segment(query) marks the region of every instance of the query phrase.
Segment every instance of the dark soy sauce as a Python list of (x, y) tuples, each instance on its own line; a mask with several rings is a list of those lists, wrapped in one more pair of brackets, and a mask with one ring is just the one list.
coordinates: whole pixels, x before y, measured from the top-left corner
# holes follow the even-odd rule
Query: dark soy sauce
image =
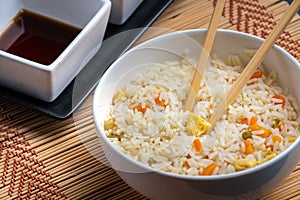
[(13, 19), (8, 26), (4, 29), (2, 33), (0, 31), (0, 49), (7, 52), (27, 59), (33, 61), (46, 65), (50, 65), (65, 49), (79, 33), (81, 29), (47, 17), (22, 9)]

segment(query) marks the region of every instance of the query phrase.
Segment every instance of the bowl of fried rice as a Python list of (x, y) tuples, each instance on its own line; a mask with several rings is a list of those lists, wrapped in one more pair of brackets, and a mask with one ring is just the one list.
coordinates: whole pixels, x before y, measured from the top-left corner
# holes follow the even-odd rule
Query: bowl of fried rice
[(108, 163), (128, 185), (147, 197), (154, 199), (257, 199), (269, 193), (291, 173), (300, 159), (300, 120), (299, 116), (300, 94), (300, 78), (300, 64), (296, 59), (279, 46), (274, 45), (265, 57), (262, 63), (253, 74), (235, 101), (229, 107), (212, 131), (206, 133), (203, 129), (228, 90), (240, 76), (244, 68), (264, 40), (249, 34), (228, 30), (218, 30), (212, 51), (200, 85), (195, 106), (192, 111), (184, 111), (184, 105), (198, 60), (207, 29), (198, 29), (171, 33), (159, 36), (140, 44), (128, 51), (115, 61), (102, 77), (95, 91), (93, 103), (94, 120)]

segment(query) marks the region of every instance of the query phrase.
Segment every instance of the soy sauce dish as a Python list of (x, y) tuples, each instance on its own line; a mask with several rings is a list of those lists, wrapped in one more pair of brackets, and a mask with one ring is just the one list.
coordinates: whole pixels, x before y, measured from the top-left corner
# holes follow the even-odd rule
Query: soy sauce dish
[(113, 24), (120, 25), (124, 24), (127, 20), (139, 6), (143, 1), (144, 0), (111, 0), (112, 4), (111, 12), (110, 15), (109, 22)]
[(0, 0), (0, 84), (17, 91), (47, 102), (51, 102), (58, 96), (98, 50), (101, 45), (108, 21), (111, 7), (111, 2), (108, 0), (89, 0), (85, 1), (75, 0), (55, 0), (51, 1), (43, 0), (28, 0), (24, 1), (14, 0), (8, 1)]
[(255, 36), (229, 30), (218, 30), (210, 61), (204, 74), (196, 104), (192, 112), (182, 110), (197, 59), (202, 49), (198, 46), (204, 42), (206, 29), (170, 33), (151, 39), (130, 50), (114, 62), (101, 79), (94, 94), (93, 107), (94, 121), (107, 159), (110, 165), (125, 182), (142, 194), (152, 199), (256, 199), (270, 192), (290, 174), (300, 159), (300, 125), (299, 116), (300, 94), (299, 86), (300, 67), (299, 62), (284, 50), (276, 45), (269, 51), (260, 67), (253, 74), (241, 94), (210, 133), (201, 132), (204, 123), (199, 118), (209, 119), (217, 105), (240, 75), (244, 67), (264, 39)]

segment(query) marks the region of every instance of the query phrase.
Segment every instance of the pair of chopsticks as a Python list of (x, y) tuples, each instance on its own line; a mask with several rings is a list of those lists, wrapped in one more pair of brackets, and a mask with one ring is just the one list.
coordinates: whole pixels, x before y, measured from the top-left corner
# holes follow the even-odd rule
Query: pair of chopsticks
[[(266, 39), (259, 48), (247, 65), (243, 71), (241, 75), (235, 83), (230, 89), (227, 95), (218, 106), (216, 110), (209, 120), (210, 125), (211, 125), (207, 132), (210, 132), (225, 112), (230, 104), (232, 104), (240, 93), (253, 73), (261, 63), (263, 59), (266, 54), (276, 41), (289, 23), (300, 7), (300, 0), (294, 0), (287, 11), (284, 14), (279, 22)], [(198, 61), (198, 65), (195, 71), (193, 79), (191, 84), (191, 88), (189, 92), (186, 100), (184, 110), (192, 111), (197, 98), (197, 94), (200, 88), (200, 83), (202, 79), (202, 76), (207, 65), (209, 56), (212, 48), (218, 26), (226, 0), (217, 0), (217, 1), (208, 29), (203, 47), (202, 53), (201, 53)]]

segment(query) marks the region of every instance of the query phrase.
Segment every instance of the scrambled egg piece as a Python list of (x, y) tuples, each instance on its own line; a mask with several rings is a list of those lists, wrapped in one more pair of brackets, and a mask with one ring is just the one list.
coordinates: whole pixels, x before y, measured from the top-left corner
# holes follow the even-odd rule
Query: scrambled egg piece
[(233, 164), (237, 172), (238, 171), (239, 171), (254, 167), (255, 165), (256, 167), (257, 161), (255, 159), (245, 158), (244, 159), (240, 159), (236, 160)]
[(272, 158), (276, 157), (276, 153), (272, 152), (274, 151), (266, 150), (265, 153), (266, 153), (264, 159), (259, 163), (262, 163), (267, 162), (267, 161), (272, 159)]
[(204, 119), (195, 115), (194, 113), (190, 113), (187, 120), (187, 124), (186, 129), (187, 127), (187, 132), (195, 136), (199, 136), (203, 134), (209, 129), (211, 125)]
[(104, 121), (104, 130), (108, 130), (113, 129), (113, 128), (115, 125), (115, 119), (114, 118), (110, 118), (110, 119)]
[(117, 92), (113, 98), (113, 102), (112, 100), (113, 104), (115, 104), (121, 100), (124, 95), (125, 97), (125, 92), (121, 90), (117, 90)]
[(296, 137), (292, 137), (288, 139), (288, 142), (294, 142), (296, 139)]
[(255, 159), (247, 158), (241, 159), (237, 159), (233, 164), (237, 172), (238, 171), (239, 171), (254, 167), (257, 165), (261, 164), (270, 160), (275, 157), (276, 157), (276, 153), (275, 153), (271, 151), (265, 151), (266, 154), (263, 160), (261, 161), (256, 161)]

